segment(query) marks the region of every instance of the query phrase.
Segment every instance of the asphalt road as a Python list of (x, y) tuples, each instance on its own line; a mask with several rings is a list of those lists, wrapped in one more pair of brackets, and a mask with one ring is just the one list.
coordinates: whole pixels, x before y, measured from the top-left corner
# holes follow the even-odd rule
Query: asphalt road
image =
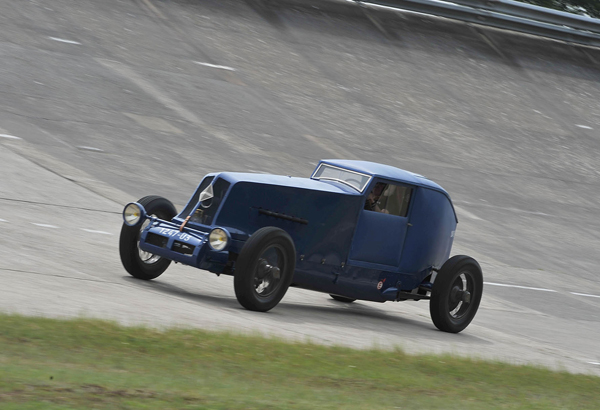
[[(0, 307), (1, 311), (64, 317), (83, 315), (158, 326), (180, 325), (277, 335), (287, 338), (359, 347), (400, 346), (412, 352), (446, 352), (600, 374), (600, 287), (598, 270), (600, 250), (600, 51), (413, 14), (381, 11), (333, 1), (184, 0), (20, 1), (0, 0), (0, 276)], [(481, 261), (486, 284), (482, 305), (474, 322), (459, 336), (436, 331), (430, 321), (427, 302), (339, 304), (322, 294), (291, 289), (278, 307), (265, 315), (242, 310), (235, 299), (230, 279), (176, 265), (151, 284), (130, 279), (120, 265), (117, 249), (122, 204), (151, 193), (165, 196), (181, 207), (205, 173), (220, 170), (264, 172), (307, 177), (320, 158), (362, 159), (385, 163), (426, 175), (446, 188), (454, 200), (460, 221), (453, 253), (470, 255)]]

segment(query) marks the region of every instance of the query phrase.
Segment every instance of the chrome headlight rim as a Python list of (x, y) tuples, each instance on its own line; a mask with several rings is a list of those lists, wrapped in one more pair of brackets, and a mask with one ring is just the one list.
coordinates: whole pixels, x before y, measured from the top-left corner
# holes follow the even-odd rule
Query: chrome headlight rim
[(231, 241), (231, 237), (228, 231), (219, 227), (217, 227), (212, 229), (208, 236), (207, 241), (210, 248), (215, 251), (220, 252), (226, 250), (229, 245)]
[(127, 226), (134, 227), (139, 226), (146, 218), (146, 212), (144, 207), (140, 204), (136, 202), (130, 202), (124, 207), (122, 215), (124, 222)]

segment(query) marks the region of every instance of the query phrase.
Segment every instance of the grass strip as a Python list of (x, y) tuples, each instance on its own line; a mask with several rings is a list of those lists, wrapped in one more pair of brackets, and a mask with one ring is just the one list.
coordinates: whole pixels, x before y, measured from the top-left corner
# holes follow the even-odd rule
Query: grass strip
[(58, 409), (324, 409), (600, 409), (600, 377), (556, 372), (541, 368), (459, 358), (448, 355), (408, 355), (400, 351), (364, 350), (285, 342), (279, 340), (190, 329), (159, 330), (145, 327), (124, 327), (111, 322), (90, 319), (58, 320), (0, 314), (0, 406), (3, 410)]

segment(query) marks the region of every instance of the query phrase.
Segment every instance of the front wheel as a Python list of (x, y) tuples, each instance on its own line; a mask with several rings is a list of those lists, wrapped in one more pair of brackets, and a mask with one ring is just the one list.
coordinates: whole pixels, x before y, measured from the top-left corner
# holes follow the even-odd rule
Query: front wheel
[(446, 332), (457, 333), (465, 329), (473, 319), (478, 309), (481, 300), (483, 287), (483, 275), (479, 264), (473, 258), (462, 255), (457, 255), (446, 261), (436, 276), (431, 293), (430, 312), (433, 323), (439, 329)]
[(234, 277), (234, 288), (237, 299), (242, 306), (249, 310), (266, 312), (276, 306), (285, 294), (292, 280), (295, 268), (295, 246), (290, 236), (280, 228), (272, 227), (265, 227), (258, 230), (251, 236), (242, 248), (236, 262)]
[[(119, 247), (121, 260), (123, 265), (129, 274), (136, 278), (146, 280), (154, 279), (162, 274), (170, 264), (170, 260), (161, 257), (144, 251), (139, 248), (140, 235), (143, 230), (151, 220), (147, 219), (139, 226), (129, 226), (124, 223), (121, 230)], [(176, 210), (173, 204), (168, 200), (159, 196), (147, 196), (142, 198), (137, 202), (145, 208), (148, 217), (154, 216), (161, 219), (170, 221), (176, 214)]]

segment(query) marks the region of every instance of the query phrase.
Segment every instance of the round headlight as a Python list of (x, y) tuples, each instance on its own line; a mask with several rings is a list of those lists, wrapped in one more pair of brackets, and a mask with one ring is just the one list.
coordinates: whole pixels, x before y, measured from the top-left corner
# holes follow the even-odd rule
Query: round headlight
[(221, 251), (225, 249), (228, 244), (229, 239), (227, 234), (224, 230), (219, 228), (215, 228), (210, 232), (208, 240), (210, 246), (213, 250), (217, 251)]
[(134, 203), (130, 203), (125, 206), (123, 213), (123, 218), (126, 225), (130, 226), (134, 226), (139, 224), (144, 214), (144, 211), (140, 204)]

